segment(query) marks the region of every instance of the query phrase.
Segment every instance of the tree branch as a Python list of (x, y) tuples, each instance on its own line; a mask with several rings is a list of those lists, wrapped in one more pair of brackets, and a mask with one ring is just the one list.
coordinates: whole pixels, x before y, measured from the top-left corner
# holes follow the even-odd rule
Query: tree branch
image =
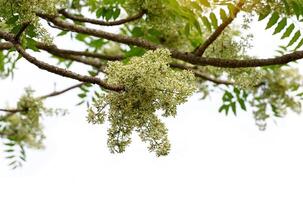
[(14, 47), (12, 43), (8, 42), (1, 42), (0, 45), (0, 51), (7, 50), (8, 50)]
[(202, 56), (208, 47), (218, 38), (228, 25), (232, 23), (232, 22), (236, 17), (240, 10), (244, 4), (244, 2), (242, 1), (240, 1), (235, 8), (229, 17), (213, 32), (208, 39), (195, 50), (194, 54), (198, 56)]
[[(67, 92), (76, 88), (80, 87), (86, 83), (80, 83), (75, 85), (74, 85), (60, 91), (55, 91), (51, 93), (38, 97), (36, 98), (39, 99), (44, 100), (44, 99), (57, 96)], [(26, 110), (18, 109), (0, 109), (0, 112), (6, 112), (12, 114), (14, 114), (18, 112), (22, 112)]]
[[(278, 57), (274, 58), (264, 59), (247, 59), (243, 60), (231, 59), (209, 58), (197, 56), (192, 53), (186, 53), (178, 51), (174, 49), (170, 49), (171, 55), (173, 58), (181, 60), (195, 65), (199, 65), (203, 66), (207, 65), (216, 67), (229, 68), (234, 68), (257, 67), (267, 66), (274, 65), (283, 65), (303, 58), (303, 51), (298, 51)], [(93, 29), (73, 24), (62, 20), (53, 16), (38, 13), (37, 15), (45, 19), (50, 21), (60, 27), (72, 31), (76, 32), (90, 35), (102, 38), (129, 45), (133, 45), (144, 48), (150, 50), (154, 50), (158, 48), (164, 48), (161, 46), (153, 43), (143, 39), (139, 38), (133, 38), (128, 36), (116, 34), (105, 32), (101, 30)]]
[[(125, 58), (121, 55), (116, 55), (116, 56), (101, 54), (102, 53), (97, 53), (85, 51), (76, 51), (72, 50), (60, 49), (56, 46), (54, 45), (48, 45), (44, 43), (38, 42), (37, 44), (37, 48), (50, 52), (55, 52), (59, 54), (73, 55), (78, 56), (82, 56), (96, 58), (104, 60), (115, 61), (119, 60), (123, 60)], [(0, 47), (1, 49), (1, 44)]]
[(71, 19), (75, 21), (89, 23), (97, 25), (106, 26), (113, 26), (120, 25), (137, 20), (143, 17), (143, 16), (146, 12), (144, 10), (133, 16), (127, 17), (127, 18), (114, 21), (105, 21), (94, 19), (83, 17), (78, 15), (72, 14), (63, 9), (60, 9), (62, 10), (57, 11), (65, 17)]
[(71, 71), (54, 66), (39, 60), (29, 54), (18, 44), (16, 44), (15, 47), (16, 49), (26, 60), (35, 65), (39, 68), (47, 71), (61, 76), (66, 77), (88, 83), (96, 84), (106, 89), (119, 92), (120, 91), (124, 90), (124, 87), (122, 86), (111, 85), (100, 79), (96, 77), (87, 76), (85, 75), (81, 75)]
[(189, 71), (191, 71), (196, 77), (201, 78), (205, 80), (210, 81), (216, 84), (231, 85), (235, 84), (234, 83), (229, 81), (217, 79), (209, 76), (199, 71), (194, 69), (194, 68), (187, 66), (183, 64), (175, 63), (171, 63), (170, 66), (174, 68), (177, 68)]
[(39, 68), (47, 71), (61, 76), (66, 77), (80, 81), (89, 83), (96, 84), (106, 89), (114, 91), (120, 91), (124, 90), (124, 87), (122, 86), (111, 85), (100, 79), (96, 77), (87, 76), (85, 75), (81, 75), (71, 71), (54, 66), (39, 60), (27, 53), (19, 43), (15, 39), (14, 35), (9, 33), (4, 32), (0, 30), (0, 37), (1, 37), (8, 41), (12, 43), (21, 56), (31, 63), (35, 65)]
[(42, 13), (36, 13), (37, 15), (38, 16), (46, 20), (51, 22), (55, 25), (61, 29), (66, 29), (75, 32), (89, 35), (97, 37), (102, 38), (121, 43), (129, 45), (133, 45), (147, 49), (152, 50), (154, 50), (161, 47), (161, 46), (148, 41), (140, 38), (135, 38), (124, 35), (121, 35), (107, 32), (100, 30), (95, 29), (86, 27), (79, 25), (74, 24), (63, 20), (53, 15), (49, 15)]
[(20, 28), (20, 29), (17, 34), (16, 34), (14, 38), (16, 40), (14, 41), (19, 41), (22, 34), (30, 24), (30, 22), (25, 22), (27, 23), (23, 23)]
[(14, 114), (15, 113), (24, 111), (20, 109), (0, 109), (1, 112), (5, 112)]
[(262, 59), (247, 59), (243, 60), (233, 59), (208, 58), (204, 57), (198, 57), (191, 53), (185, 54), (177, 52), (173, 52), (177, 55), (174, 56), (179, 59), (195, 65), (201, 65), (201, 67), (206, 65), (211, 66), (223, 68), (249, 68), (262, 67), (276, 65), (283, 65), (299, 60), (303, 58), (303, 51), (295, 51), (295, 52), (276, 57), (272, 58)]
[(67, 92), (74, 89), (78, 88), (84, 85), (86, 83), (80, 83), (75, 85), (74, 85), (60, 91), (55, 91), (51, 93), (38, 97), (36, 98), (40, 99), (44, 99), (57, 96)]
[[(114, 61), (123, 60), (125, 57), (121, 55), (107, 55), (99, 53), (92, 52), (86, 51), (77, 51), (64, 49), (60, 49), (55, 45), (49, 45), (45, 43), (39, 42), (37, 42), (36, 46), (37, 48), (48, 52), (52, 52), (58, 54), (64, 54), (78, 56), (83, 56), (87, 57), (96, 58), (109, 61)], [(0, 45), (0, 51), (3, 50), (8, 50), (14, 47), (14, 46), (12, 43), (8, 42), (1, 42)]]

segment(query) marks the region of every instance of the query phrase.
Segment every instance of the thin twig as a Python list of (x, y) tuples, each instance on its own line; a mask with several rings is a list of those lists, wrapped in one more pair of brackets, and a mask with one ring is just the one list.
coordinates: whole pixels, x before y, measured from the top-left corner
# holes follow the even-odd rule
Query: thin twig
[(204, 74), (201, 72), (197, 70), (196, 70), (192, 67), (187, 66), (184, 64), (175, 63), (171, 63), (170, 66), (174, 68), (177, 68), (189, 71), (191, 71), (196, 77), (201, 78), (205, 80), (210, 81), (216, 84), (231, 85), (235, 84), (234, 83), (226, 80), (217, 79), (205, 74)]
[(244, 4), (244, 2), (242, 1), (240, 1), (235, 8), (229, 17), (213, 32), (207, 40), (196, 49), (194, 53), (198, 56), (202, 56), (208, 47), (218, 38), (228, 25), (232, 23), (232, 22), (236, 17), (239, 12)]
[(51, 93), (38, 97), (36, 98), (40, 99), (44, 99), (57, 96), (67, 92), (74, 89), (78, 88), (84, 85), (86, 83), (80, 83), (75, 85), (74, 85), (60, 91), (55, 91)]
[(88, 18), (70, 13), (65, 10), (66, 9), (62, 9), (58, 11), (61, 14), (65, 17), (73, 20), (76, 21), (82, 22), (89, 23), (97, 25), (106, 26), (113, 26), (120, 25), (137, 20), (143, 17), (143, 16), (146, 12), (144, 10), (133, 16), (127, 17), (127, 18), (114, 21), (105, 21), (94, 19)]

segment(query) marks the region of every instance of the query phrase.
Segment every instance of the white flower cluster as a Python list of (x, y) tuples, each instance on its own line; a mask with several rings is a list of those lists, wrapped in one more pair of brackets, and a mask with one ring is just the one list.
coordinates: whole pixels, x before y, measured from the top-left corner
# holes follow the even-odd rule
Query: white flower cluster
[(157, 116), (156, 111), (163, 111), (163, 117), (176, 116), (177, 106), (185, 102), (190, 95), (195, 91), (195, 86), (194, 75), (187, 71), (177, 71), (170, 68), (169, 64), (171, 60), (169, 51), (165, 49), (159, 49), (154, 51), (149, 51), (141, 57), (133, 57), (126, 65), (122, 62), (110, 62), (108, 69), (108, 82), (111, 84), (125, 85), (125, 92), (110, 92), (102, 97), (95, 103), (95, 107), (89, 109), (88, 121), (95, 123), (103, 123), (105, 113), (104, 108), (108, 105), (109, 107), (107, 117), (111, 124), (111, 127), (108, 132), (108, 146), (112, 152), (124, 152), (126, 147), (131, 141), (131, 135), (133, 131), (138, 132), (142, 140), (149, 143), (149, 150), (156, 152), (157, 156), (169, 154), (170, 144), (167, 137), (167, 130), (165, 126)]
[(44, 12), (50, 14), (55, 13), (57, 8), (67, 2), (65, 1), (67, 0), (0, 0), (0, 19), (2, 18), (5, 20), (17, 15), (19, 16), (21, 21), (31, 21), (35, 18), (36, 18), (35, 12), (37, 11)]

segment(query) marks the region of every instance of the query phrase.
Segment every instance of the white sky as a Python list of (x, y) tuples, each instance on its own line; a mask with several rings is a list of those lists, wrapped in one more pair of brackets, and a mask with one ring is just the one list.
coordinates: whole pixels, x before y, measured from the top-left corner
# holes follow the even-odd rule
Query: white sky
[[(123, 199), (142, 200), (166, 199), (245, 200), (282, 200), (287, 199), (298, 200), (303, 198), (303, 138), (301, 124), (303, 117), (291, 113), (284, 119), (278, 120), (278, 124), (270, 123), (266, 132), (259, 132), (250, 114), (241, 112), (237, 117), (227, 117), (217, 112), (221, 99), (214, 97), (204, 101), (199, 101), (199, 95), (195, 95), (185, 104), (179, 107), (177, 118), (166, 120), (172, 147), (171, 153), (166, 157), (157, 158), (154, 154), (148, 153), (145, 145), (136, 138), (124, 154), (118, 155), (109, 153), (106, 144), (106, 126), (94, 126), (86, 123), (85, 107), (73, 107), (78, 101), (75, 91), (46, 101), (48, 105), (57, 107), (70, 108), (70, 114), (64, 117), (45, 118), (44, 122), (47, 138), (45, 151), (28, 151), (28, 159), (23, 168), (12, 171), (7, 166), (7, 160), (2, 159), (4, 155), (0, 152), (0, 199), (9, 200), (41, 200), (66, 199), (81, 200), (85, 199), (94, 200), (104, 199), (109, 200)], [(36, 90), (38, 94), (44, 94), (52, 91), (55, 81), (58, 89), (68, 86), (75, 82), (38, 70), (26, 62), (20, 62), (14, 81), (9, 80), (1, 81), (0, 89), (2, 96), (0, 100), (1, 106), (7, 102), (14, 103), (22, 93), (25, 86), (32, 85)], [(254, 27), (255, 41), (256, 46), (252, 53), (264, 57), (272, 55), (272, 49), (277, 45), (269, 32), (264, 33), (264, 26)]]

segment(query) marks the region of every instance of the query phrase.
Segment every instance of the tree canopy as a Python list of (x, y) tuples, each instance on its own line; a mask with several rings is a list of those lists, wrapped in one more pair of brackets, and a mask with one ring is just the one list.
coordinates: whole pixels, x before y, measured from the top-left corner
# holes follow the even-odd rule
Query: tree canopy
[[(159, 156), (167, 155), (171, 148), (168, 137), (168, 131), (160, 117), (176, 116), (177, 106), (186, 102), (188, 97), (195, 93), (201, 93), (204, 99), (213, 92), (222, 92), (222, 106), (218, 108), (219, 112), (236, 115), (239, 109), (246, 111), (249, 106), (258, 127), (264, 131), (268, 119), (285, 116), (289, 110), (301, 113), (301, 102), (303, 94), (302, 77), (297, 69), (288, 64), (303, 59), (303, 39), (301, 23), (303, 19), (303, 1), (297, 0), (171, 0), (0, 0), (0, 78), (4, 79), (12, 76), (18, 63), (21, 58), (41, 69), (65, 78), (73, 79), (79, 82), (68, 88), (37, 97), (32, 88), (28, 88), (15, 106), (0, 108), (0, 136), (6, 148), (7, 158), (11, 160), (10, 165), (14, 168), (21, 166), (26, 157), (25, 148), (43, 148), (44, 136), (41, 123), (41, 116), (48, 114), (64, 114), (64, 111), (44, 107), (43, 102), (47, 98), (60, 95), (73, 89), (79, 89), (79, 105), (88, 105), (87, 121), (94, 124), (101, 124), (106, 120), (110, 122), (108, 133), (108, 146), (111, 152), (122, 153), (131, 142), (131, 134), (138, 133), (143, 142), (148, 143), (148, 150), (154, 152)], [(249, 55), (253, 35), (246, 33), (255, 18), (259, 21), (267, 21), (264, 30), (280, 36), (281, 42), (275, 58), (257, 58)], [(80, 45), (82, 49), (67, 49), (62, 45), (56, 44), (57, 38), (63, 38), (72, 43)], [(87, 68), (87, 73), (81, 74), (74, 71), (73, 66), (83, 63)], [(41, 59), (40, 54), (47, 52), (57, 64), (52, 64)]]

